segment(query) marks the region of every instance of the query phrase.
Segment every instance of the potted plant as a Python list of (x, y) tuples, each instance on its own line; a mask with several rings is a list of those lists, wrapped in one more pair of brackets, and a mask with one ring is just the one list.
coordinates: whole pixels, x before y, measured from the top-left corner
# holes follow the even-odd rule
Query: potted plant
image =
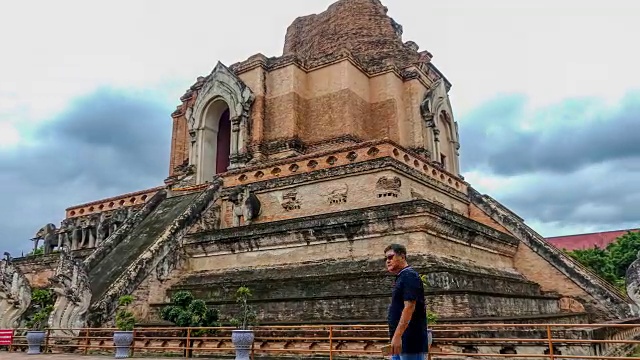
[(254, 340), (254, 331), (248, 329), (250, 324), (255, 324), (256, 314), (248, 303), (248, 299), (252, 296), (250, 289), (245, 286), (241, 286), (236, 293), (236, 302), (240, 304), (240, 317), (230, 320), (238, 329), (232, 331), (232, 342), (236, 350), (236, 360), (249, 360), (251, 350)]
[(28, 344), (28, 354), (32, 355), (41, 353), (41, 348), (46, 336), (45, 327), (46, 329), (49, 316), (53, 309), (53, 305), (48, 305), (36, 312), (27, 324), (28, 330), (26, 335), (26, 339)]
[(54, 299), (53, 292), (49, 289), (33, 289), (31, 302), (33, 314), (26, 322), (26, 326), (28, 330), (26, 336), (28, 347), (28, 354), (40, 354), (42, 345), (44, 343), (46, 336), (46, 332), (45, 330), (48, 325), (48, 319), (53, 309)]
[(134, 338), (133, 330), (135, 325), (135, 318), (133, 313), (126, 308), (133, 302), (134, 298), (130, 295), (124, 295), (118, 299), (118, 309), (116, 313), (116, 318), (115, 320), (118, 331), (114, 331), (113, 337), (115, 346), (115, 358), (128, 358), (130, 354), (130, 348)]

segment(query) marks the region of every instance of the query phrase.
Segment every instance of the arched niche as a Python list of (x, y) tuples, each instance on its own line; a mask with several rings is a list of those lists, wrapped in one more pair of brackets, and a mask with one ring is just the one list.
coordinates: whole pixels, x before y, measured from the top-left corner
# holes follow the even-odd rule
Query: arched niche
[[(432, 84), (430, 89), (426, 93), (420, 107), (422, 117), (425, 122), (424, 131), (425, 129), (424, 145), (432, 154), (432, 161), (441, 163), (441, 154), (447, 155), (446, 164), (447, 170), (454, 174), (459, 174), (459, 140), (457, 123), (453, 119), (451, 106), (446, 83), (443, 79), (438, 79)], [(442, 149), (446, 149), (443, 153)]]
[[(189, 163), (196, 166), (196, 184), (204, 183), (212, 180), (215, 174), (245, 166), (252, 156), (248, 153), (250, 134), (250, 111), (255, 97), (251, 90), (227, 67), (219, 62), (198, 92), (197, 98), (192, 108), (187, 110), (187, 115), (191, 143), (189, 155)], [(224, 163), (228, 164), (225, 170)]]
[(197, 165), (199, 178), (200, 183), (213, 178), (214, 175), (226, 172), (229, 168), (230, 164), (231, 146), (231, 132), (230, 109), (226, 102), (220, 98), (216, 98), (209, 102), (204, 111), (202, 128), (199, 132), (201, 147), (201, 154), (200, 161)]
[(441, 144), (441, 156), (443, 155), (448, 157), (446, 160), (442, 159), (442, 163), (446, 170), (455, 174), (459, 173), (458, 161), (457, 160), (459, 156), (459, 145), (457, 133), (457, 124), (452, 121), (451, 114), (446, 111), (448, 110), (441, 110), (438, 119), (437, 125), (440, 129), (440, 134), (439, 141)]

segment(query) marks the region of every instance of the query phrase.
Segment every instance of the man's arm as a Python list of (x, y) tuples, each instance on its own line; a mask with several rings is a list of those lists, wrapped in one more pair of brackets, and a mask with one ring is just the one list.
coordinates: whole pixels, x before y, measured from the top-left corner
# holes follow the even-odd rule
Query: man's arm
[(418, 297), (418, 290), (421, 285), (421, 280), (417, 277), (409, 276), (411, 277), (405, 277), (402, 282), (402, 291), (404, 303), (404, 308), (402, 312), (400, 320), (392, 338), (392, 354), (400, 354), (402, 350), (402, 336), (407, 328), (415, 310), (416, 305), (416, 301)]
[(404, 306), (399, 323), (396, 329), (393, 337), (401, 339), (401, 338), (409, 323), (415, 310), (416, 303), (415, 299), (411, 301), (404, 301)]
[(399, 323), (396, 329), (392, 338), (391, 345), (391, 354), (395, 355), (397, 354), (401, 354), (402, 350), (402, 336), (408, 326), (414, 312), (416, 303), (415, 300), (404, 301), (404, 306)]

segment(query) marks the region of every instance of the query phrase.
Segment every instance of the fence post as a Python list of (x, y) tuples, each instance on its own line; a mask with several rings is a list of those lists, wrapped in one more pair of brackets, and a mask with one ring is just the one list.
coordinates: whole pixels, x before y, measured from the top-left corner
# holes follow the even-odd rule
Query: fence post
[(12, 352), (13, 350), (13, 344), (15, 339), (16, 329), (14, 329), (12, 330), (11, 339), (8, 348), (8, 352)]
[(133, 357), (135, 352), (135, 347), (137, 332), (135, 328), (133, 330), (133, 339), (130, 351), (130, 357)]
[(550, 360), (554, 360), (555, 358), (552, 336), (551, 327), (550, 325), (547, 325), (547, 335), (549, 350), (549, 356)]
[(43, 353), (46, 353), (48, 351), (49, 345), (49, 341), (51, 329), (49, 327), (46, 332), (45, 341), (44, 349)]
[(330, 326), (329, 329), (329, 354), (330, 360), (333, 360), (333, 326)]
[(90, 333), (90, 329), (86, 327), (85, 332), (84, 350), (83, 352), (85, 356), (88, 352)]
[(185, 353), (185, 358), (189, 358), (190, 356), (190, 352), (189, 354), (190, 349), (191, 333), (191, 328), (190, 326), (187, 330), (185, 342), (185, 350), (184, 355)]

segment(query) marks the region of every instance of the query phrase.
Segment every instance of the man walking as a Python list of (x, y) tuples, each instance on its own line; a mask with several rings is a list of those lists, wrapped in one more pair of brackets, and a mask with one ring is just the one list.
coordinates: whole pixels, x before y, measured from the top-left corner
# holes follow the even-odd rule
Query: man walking
[(423, 284), (418, 273), (408, 265), (406, 258), (407, 254), (406, 248), (402, 245), (396, 244), (391, 244), (384, 250), (387, 270), (396, 276), (393, 288), (391, 302), (388, 313), (389, 335), (391, 339), (391, 348), (392, 360), (424, 360), (428, 349), (428, 339), (425, 297)]

